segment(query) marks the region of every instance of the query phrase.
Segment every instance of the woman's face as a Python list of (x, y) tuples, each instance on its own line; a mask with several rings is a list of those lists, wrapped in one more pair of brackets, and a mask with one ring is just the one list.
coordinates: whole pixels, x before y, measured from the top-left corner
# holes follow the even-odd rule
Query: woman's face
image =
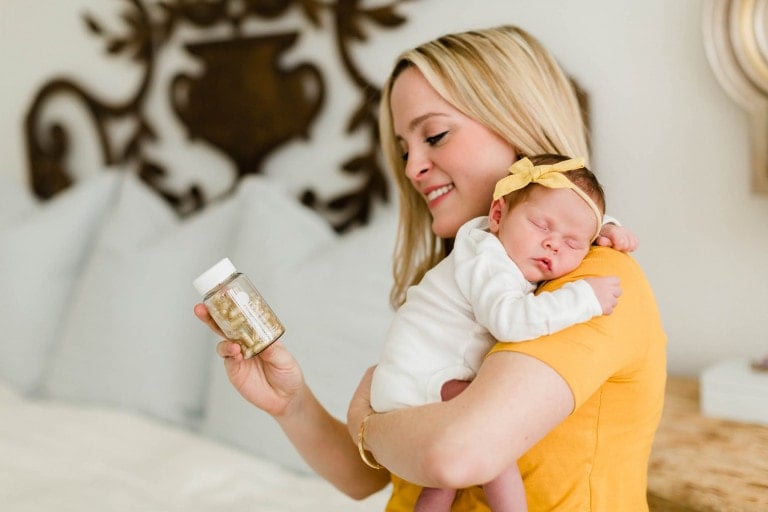
[(497, 181), (508, 174), (508, 168), (516, 159), (516, 154), (512, 147), (498, 136), (474, 120), (462, 114), (443, 99), (428, 83), (419, 70), (412, 67), (403, 71), (393, 83), (390, 99), (394, 130), (405, 161), (405, 174), (415, 189), (424, 199), (432, 216), (432, 230), (440, 238), (453, 238), (463, 223), (475, 217), (488, 214), (494, 188)]

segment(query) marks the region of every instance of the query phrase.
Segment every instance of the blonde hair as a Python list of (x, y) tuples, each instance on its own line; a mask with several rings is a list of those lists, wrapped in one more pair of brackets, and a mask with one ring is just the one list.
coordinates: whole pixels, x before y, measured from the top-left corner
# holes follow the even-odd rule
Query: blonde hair
[(383, 90), (380, 107), (379, 126), (383, 151), (398, 187), (400, 215), (398, 232), (393, 261), (394, 284), (390, 296), (390, 302), (395, 308), (404, 303), (407, 288), (419, 282), (425, 273), (446, 256), (453, 240), (440, 239), (431, 231), (431, 217), (425, 203), (405, 176), (402, 155), (394, 133), (390, 101), (391, 87), (402, 71), (411, 67), (417, 68), (438, 94), (460, 112), (482, 124), (508, 142), (521, 156), (548, 153), (588, 156), (587, 134), (582, 112), (573, 85), (549, 52), (532, 36), (515, 26), (502, 26), (493, 28), (445, 35), (401, 54)]

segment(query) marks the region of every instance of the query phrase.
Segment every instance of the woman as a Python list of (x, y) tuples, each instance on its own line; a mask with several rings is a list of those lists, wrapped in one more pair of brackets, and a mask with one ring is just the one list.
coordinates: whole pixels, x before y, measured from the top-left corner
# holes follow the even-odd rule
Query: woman
[[(371, 371), (365, 375), (351, 404), (346, 425), (330, 416), (305, 384), (294, 358), (278, 343), (256, 358), (243, 362), (237, 344), (225, 341), (217, 345), (232, 383), (244, 397), (273, 416), (311, 467), (349, 496), (362, 498), (382, 488), (391, 480), (395, 483), (388, 511), (411, 510), (420, 489), (417, 485), (460, 489), (453, 511), (488, 511), (478, 484), (489, 481), (518, 459), (526, 487), (529, 510), (647, 511), (645, 496), (646, 466), (652, 438), (660, 416), (665, 376), (664, 336), (651, 290), (636, 263), (626, 254), (597, 246), (573, 274), (545, 285), (546, 290), (588, 275), (619, 275), (623, 294), (614, 313), (530, 342), (496, 345), (482, 365), (476, 379), (452, 401), (373, 415), (368, 401)], [(494, 185), (520, 156), (544, 153), (588, 155), (586, 133), (575, 93), (559, 66), (537, 41), (515, 26), (448, 35), (402, 54), (384, 90), (381, 108), (382, 144), (400, 190), (400, 226), (394, 264), (393, 306), (401, 305), (408, 287), (445, 256), (459, 227), (468, 220), (488, 213)], [(630, 235), (607, 225), (597, 243), (631, 250), (637, 241)], [(194, 308), (198, 317), (212, 326), (203, 306)], [(374, 469), (379, 463), (390, 470)]]

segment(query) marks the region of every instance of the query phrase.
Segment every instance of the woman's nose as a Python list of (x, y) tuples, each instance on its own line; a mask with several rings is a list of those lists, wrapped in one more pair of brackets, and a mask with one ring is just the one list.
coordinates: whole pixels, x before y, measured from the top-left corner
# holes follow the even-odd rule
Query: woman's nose
[(430, 162), (425, 158), (420, 158), (410, 155), (405, 167), (405, 173), (408, 178), (413, 181), (417, 181), (426, 175), (431, 167)]

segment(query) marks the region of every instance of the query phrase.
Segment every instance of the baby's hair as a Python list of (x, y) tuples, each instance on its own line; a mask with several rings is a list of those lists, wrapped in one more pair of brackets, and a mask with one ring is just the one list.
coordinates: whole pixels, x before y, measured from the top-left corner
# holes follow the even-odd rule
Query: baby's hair
[[(604, 191), (597, 178), (587, 167), (577, 169), (561, 173), (568, 178), (573, 184), (577, 186), (593, 200), (603, 214), (605, 213), (606, 204)], [(546, 153), (528, 157), (532, 164), (536, 166), (541, 165), (552, 165), (571, 158), (563, 155)], [(535, 183), (520, 189), (512, 192), (503, 197), (509, 210), (527, 198)]]

